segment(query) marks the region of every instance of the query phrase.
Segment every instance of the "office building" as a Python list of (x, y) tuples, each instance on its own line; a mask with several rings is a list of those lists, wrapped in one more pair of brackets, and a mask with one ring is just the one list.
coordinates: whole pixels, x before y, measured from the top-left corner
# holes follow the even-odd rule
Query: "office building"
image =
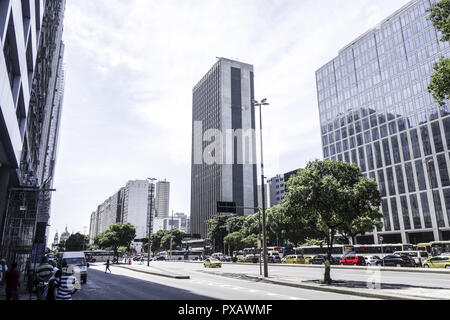
[(442, 56), (449, 57), (449, 42), (439, 42), (439, 36), (428, 17), (427, 9), (437, 1), (415, 0), (409, 3), (342, 49), (336, 57), (317, 71), (316, 76), (324, 158), (358, 164), (365, 175), (376, 180), (383, 198), (381, 210), (384, 216), (384, 227), (368, 235), (357, 237), (358, 243), (378, 243), (381, 234), (385, 243), (412, 243), (427, 242), (439, 239), (450, 240), (450, 180), (449, 176), (450, 112), (448, 104), (441, 106), (436, 104), (427, 89), (433, 72), (433, 65)]
[(234, 202), (238, 207), (237, 214), (242, 216), (254, 213), (257, 206), (257, 180), (255, 130), (255, 110), (253, 106), (254, 97), (253, 66), (248, 64), (223, 58), (219, 58), (217, 62), (193, 89), (193, 132), (192, 155), (191, 184), (191, 206), (192, 232), (206, 237), (208, 226), (204, 223), (217, 213), (217, 201)]
[(51, 195), (56, 159), (60, 121), (63, 101), (64, 83), (64, 70), (63, 66), (64, 48), (62, 40), (65, 0), (32, 1), (28, 0), (2, 0), (0, 4), (0, 35), (2, 49), (0, 55), (0, 230), (1, 255), (5, 258), (17, 260), (20, 269), (24, 270), (26, 259), (37, 261), (44, 255), (47, 241), (50, 215)]
[(156, 184), (156, 209), (155, 216), (159, 218), (165, 218), (169, 217), (169, 212), (170, 190), (170, 182), (169, 182), (165, 180), (163, 181), (158, 181)]
[[(150, 183), (146, 180), (127, 181), (126, 186), (121, 189), (98, 206), (96, 211), (91, 214), (89, 235), (90, 239), (90, 243), (92, 243), (96, 235), (107, 231), (110, 226), (116, 223), (131, 223), (136, 229), (136, 241), (148, 237), (148, 232), (153, 233), (153, 224), (155, 216), (155, 185), (151, 192)], [(140, 244), (134, 243), (135, 247), (139, 246), (138, 251), (140, 251)], [(152, 210), (150, 210), (150, 203), (152, 203)]]
[(289, 180), (291, 176), (295, 175), (299, 171), (297, 170), (282, 174), (279, 174), (272, 178), (267, 181), (267, 186), (268, 192), (267, 190), (269, 201), (269, 208), (282, 203), (285, 198), (287, 190), (286, 189), (286, 185)]

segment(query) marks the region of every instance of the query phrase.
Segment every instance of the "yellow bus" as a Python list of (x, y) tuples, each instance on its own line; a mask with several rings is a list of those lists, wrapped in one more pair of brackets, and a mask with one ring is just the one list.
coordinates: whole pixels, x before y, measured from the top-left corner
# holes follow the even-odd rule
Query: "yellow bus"
[(430, 243), (431, 245), (431, 255), (434, 257), (442, 255), (450, 255), (450, 241), (435, 241)]
[(431, 244), (429, 243), (420, 243), (418, 244), (417, 245), (417, 251), (425, 251), (429, 253), (430, 255), (431, 253)]

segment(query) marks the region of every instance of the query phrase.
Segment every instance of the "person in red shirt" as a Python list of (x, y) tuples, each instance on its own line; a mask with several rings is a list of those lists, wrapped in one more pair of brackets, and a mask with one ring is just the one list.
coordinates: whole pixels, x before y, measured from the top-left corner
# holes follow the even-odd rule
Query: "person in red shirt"
[(19, 292), (20, 282), (19, 284), (20, 276), (20, 272), (17, 268), (17, 263), (13, 263), (11, 266), (10, 270), (8, 270), (5, 276), (6, 286), (6, 299), (9, 300), (19, 300)]

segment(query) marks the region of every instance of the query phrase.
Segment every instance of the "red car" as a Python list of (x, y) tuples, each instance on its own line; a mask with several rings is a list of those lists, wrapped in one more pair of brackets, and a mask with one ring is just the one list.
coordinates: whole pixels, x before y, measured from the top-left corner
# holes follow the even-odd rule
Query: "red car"
[(339, 264), (342, 265), (353, 265), (366, 266), (366, 262), (364, 257), (360, 256), (349, 255), (341, 259)]

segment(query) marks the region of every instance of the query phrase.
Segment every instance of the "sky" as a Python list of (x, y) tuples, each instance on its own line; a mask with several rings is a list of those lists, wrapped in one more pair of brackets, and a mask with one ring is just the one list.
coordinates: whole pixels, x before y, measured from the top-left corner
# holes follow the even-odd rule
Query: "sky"
[(49, 244), (57, 231), (61, 234), (67, 226), (69, 232), (89, 233), (90, 214), (104, 201), (131, 180), (144, 180), (149, 177), (171, 181), (170, 210), (190, 214), (190, 174), (192, 123), (192, 88), (216, 62), (218, 57), (233, 59), (254, 65), (256, 99), (268, 98), (270, 105), (263, 110), (265, 176), (270, 177), (303, 167), (309, 161), (322, 158), (319, 116), (314, 72), (338, 55), (338, 51), (407, 3), (409, 0), (136, 0), (68, 0), (66, 9), (64, 25), (66, 84), (55, 179)]

